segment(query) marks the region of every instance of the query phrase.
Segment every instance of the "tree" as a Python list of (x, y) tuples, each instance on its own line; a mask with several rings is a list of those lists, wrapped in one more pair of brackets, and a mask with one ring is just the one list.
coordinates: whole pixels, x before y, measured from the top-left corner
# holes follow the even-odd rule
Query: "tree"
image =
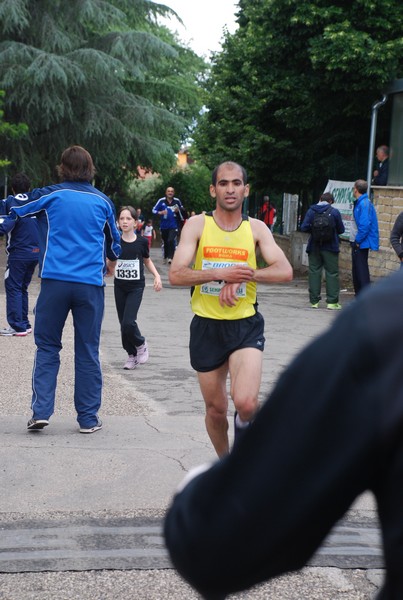
[(9, 140), (17, 140), (22, 138), (28, 134), (28, 127), (24, 124), (11, 124), (3, 120), (4, 116), (3, 105), (5, 92), (0, 89), (0, 140), (2, 152), (0, 156), (0, 169), (3, 170), (11, 164), (5, 152), (4, 154), (4, 148)]
[(173, 12), (165, 6), (146, 0), (71, 0), (64, 2), (57, 0), (18, 0), (0, 0), (0, 84), (6, 92), (5, 115), (12, 124), (23, 121), (29, 125), (29, 135), (22, 145), (10, 141), (6, 146), (7, 154), (17, 167), (26, 170), (36, 182), (48, 181), (63, 149), (73, 143), (81, 144), (90, 151), (107, 186), (112, 190), (140, 164), (161, 171), (175, 162), (175, 152), (189, 133), (189, 128), (201, 106), (197, 78), (205, 67), (204, 62), (190, 50), (180, 45), (172, 33), (158, 23), (157, 16)]
[(194, 135), (198, 155), (204, 158), (210, 167), (222, 160), (230, 158), (243, 163), (250, 173), (257, 190), (269, 189), (293, 192), (322, 190), (327, 178), (350, 179), (366, 176), (371, 107), (387, 83), (403, 73), (403, 40), (401, 33), (403, 6), (400, 0), (353, 0), (349, 3), (339, 0), (240, 0), (238, 17), (239, 29), (232, 35), (227, 35), (222, 53), (215, 55), (211, 76), (207, 82), (205, 103), (208, 109), (202, 118)]

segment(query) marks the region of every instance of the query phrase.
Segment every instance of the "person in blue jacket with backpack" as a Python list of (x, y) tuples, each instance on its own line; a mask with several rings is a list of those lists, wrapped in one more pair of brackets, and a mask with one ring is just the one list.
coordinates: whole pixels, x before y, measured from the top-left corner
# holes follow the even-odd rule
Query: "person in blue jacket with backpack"
[[(28, 288), (38, 262), (39, 250), (37, 221), (35, 217), (17, 220), (2, 217), (0, 225), (0, 235), (7, 235), (6, 250), (8, 256), (5, 276), (6, 308), (8, 327), (0, 329), (0, 336), (10, 336), (23, 337), (32, 332), (32, 329), (28, 314), (29, 307), (28, 296)], [(29, 200), (28, 194), (31, 184), (29, 177), (24, 173), (16, 173), (10, 181), (12, 194), (0, 202), (0, 215), (8, 216), (11, 208), (25, 205)]]
[(323, 269), (325, 270), (326, 284), (326, 301), (328, 310), (340, 310), (339, 295), (340, 290), (338, 261), (339, 257), (339, 235), (344, 233), (345, 229), (340, 212), (332, 206), (334, 198), (330, 192), (322, 194), (318, 203), (310, 207), (301, 226), (301, 231), (311, 233), (306, 249), (309, 259), (309, 271), (308, 275), (310, 304), (312, 308), (317, 309), (321, 298), (321, 286)]
[(350, 232), (350, 242), (352, 250), (352, 276), (354, 289), (356, 297), (360, 293), (363, 288), (370, 284), (370, 275), (368, 263), (369, 250), (377, 251), (379, 248), (379, 236), (378, 221), (375, 209), (367, 194), (368, 185), (366, 181), (360, 179), (355, 182), (353, 189), (354, 202), (353, 215)]
[(120, 254), (120, 235), (116, 225), (115, 209), (112, 200), (90, 184), (95, 174), (95, 168), (90, 153), (80, 146), (71, 146), (64, 151), (57, 169), (61, 183), (34, 190), (30, 193), (30, 201), (23, 206), (11, 208), (11, 217), (15, 218), (36, 215), (41, 234), (39, 239), (40, 247), (39, 274), (41, 278), (41, 290), (36, 304), (34, 333), (36, 349), (32, 379), (32, 416), (27, 425), (29, 431), (41, 430), (49, 424), (49, 418), (54, 413), (55, 396), (64, 324), (70, 311), (73, 315), (75, 356), (74, 400), (80, 433), (92, 433), (103, 427), (97, 413), (101, 405), (102, 385), (102, 376), (99, 358), (99, 347), (104, 305), (104, 276), (106, 272), (106, 257), (114, 263)]

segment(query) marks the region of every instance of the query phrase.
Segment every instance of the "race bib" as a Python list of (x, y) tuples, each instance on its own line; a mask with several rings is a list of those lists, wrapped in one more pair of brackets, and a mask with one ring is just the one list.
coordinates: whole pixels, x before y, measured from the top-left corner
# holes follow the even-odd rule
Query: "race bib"
[[(221, 290), (225, 283), (221, 282), (212, 281), (207, 283), (200, 286), (200, 293), (203, 294), (215, 296), (219, 296)], [(221, 268), (234, 266), (235, 264), (240, 265), (248, 266), (247, 263), (221, 262), (212, 261), (203, 259), (202, 264), (202, 270), (214, 268)], [(240, 298), (246, 298), (246, 281), (239, 286), (239, 287), (235, 295)]]
[(115, 278), (117, 279), (129, 281), (140, 280), (140, 264), (139, 259), (130, 260), (118, 259), (117, 264), (115, 270)]

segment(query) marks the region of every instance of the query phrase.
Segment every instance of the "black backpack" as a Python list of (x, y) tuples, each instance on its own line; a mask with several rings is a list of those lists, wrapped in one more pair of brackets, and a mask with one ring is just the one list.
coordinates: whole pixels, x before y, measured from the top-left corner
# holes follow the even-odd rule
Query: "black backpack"
[(313, 241), (317, 243), (321, 244), (325, 242), (329, 242), (333, 240), (335, 229), (335, 222), (333, 217), (331, 214), (331, 205), (325, 211), (321, 212), (315, 212), (311, 229), (311, 233)]

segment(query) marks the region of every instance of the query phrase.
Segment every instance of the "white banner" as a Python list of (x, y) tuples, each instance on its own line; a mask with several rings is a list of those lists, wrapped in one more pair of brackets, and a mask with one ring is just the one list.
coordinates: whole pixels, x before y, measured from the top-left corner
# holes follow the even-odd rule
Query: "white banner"
[(333, 194), (334, 198), (334, 202), (333, 206), (340, 211), (345, 228), (345, 232), (340, 237), (348, 240), (350, 235), (351, 220), (353, 219), (353, 205), (354, 197), (352, 193), (354, 182), (339, 181), (333, 180), (329, 180), (325, 189), (324, 192), (329, 192)]

